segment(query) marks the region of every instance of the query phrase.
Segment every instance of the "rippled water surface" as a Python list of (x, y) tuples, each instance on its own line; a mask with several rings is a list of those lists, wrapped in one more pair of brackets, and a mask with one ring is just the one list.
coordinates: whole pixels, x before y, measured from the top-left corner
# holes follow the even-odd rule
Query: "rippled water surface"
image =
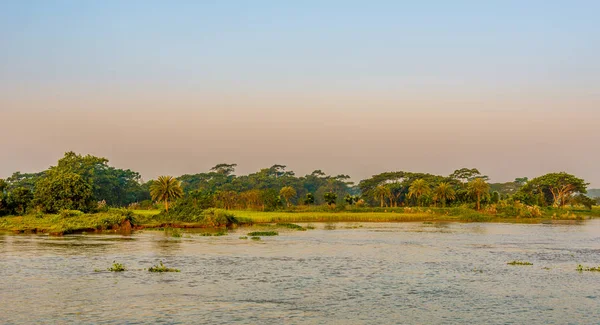
[[(191, 233), (179, 238), (169, 238), (159, 231), (139, 232), (129, 236), (88, 234), (60, 237), (0, 234), (0, 324), (39, 323), (105, 323), (320, 324), (466, 323), (509, 324), (600, 324), (600, 272), (575, 272), (576, 265), (600, 266), (600, 219), (584, 223), (564, 225), (380, 223), (317, 225), (317, 229), (304, 232), (280, 231), (279, 237), (265, 237), (259, 242), (238, 239), (250, 230), (242, 228), (221, 237), (204, 237)], [(155, 274), (144, 270), (160, 260), (168, 266), (181, 269), (180, 273)], [(98, 272), (93, 270), (109, 268), (113, 261), (121, 262), (130, 270), (122, 273)], [(532, 261), (533, 266), (510, 266), (505, 263), (514, 260)]]

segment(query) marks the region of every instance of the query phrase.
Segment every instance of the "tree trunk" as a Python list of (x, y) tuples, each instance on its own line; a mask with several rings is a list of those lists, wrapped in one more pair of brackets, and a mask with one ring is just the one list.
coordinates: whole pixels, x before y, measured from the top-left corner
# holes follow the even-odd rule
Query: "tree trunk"
[(384, 204), (384, 199), (382, 195), (380, 198), (380, 207), (383, 208)]
[(477, 196), (477, 209), (479, 212), (480, 208), (480, 204), (481, 194), (478, 193)]
[(169, 200), (165, 200), (165, 204), (166, 212), (168, 213), (169, 208), (168, 201)]

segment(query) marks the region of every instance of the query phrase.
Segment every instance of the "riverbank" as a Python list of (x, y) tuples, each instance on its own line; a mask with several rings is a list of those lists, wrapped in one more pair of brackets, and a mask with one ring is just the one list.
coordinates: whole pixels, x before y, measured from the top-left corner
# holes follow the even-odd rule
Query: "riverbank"
[(208, 209), (201, 215), (183, 218), (172, 217), (157, 210), (139, 210), (111, 209), (105, 212), (87, 214), (77, 211), (64, 211), (59, 214), (12, 216), (0, 218), (0, 230), (16, 233), (35, 233), (57, 235), (86, 232), (128, 232), (133, 230), (172, 227), (173, 228), (221, 228), (232, 226), (250, 224), (332, 222), (494, 222), (517, 223), (561, 223), (588, 219), (600, 216), (600, 209), (596, 207), (592, 210), (556, 209), (543, 209), (541, 216), (528, 218), (487, 213), (464, 208), (399, 208), (383, 209), (377, 208), (343, 211), (312, 211), (308, 210), (263, 212), (264, 211)]

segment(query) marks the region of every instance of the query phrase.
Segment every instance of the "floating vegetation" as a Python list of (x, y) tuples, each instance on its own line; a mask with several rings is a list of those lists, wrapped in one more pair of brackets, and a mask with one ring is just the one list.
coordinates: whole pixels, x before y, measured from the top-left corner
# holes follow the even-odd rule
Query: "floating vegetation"
[(428, 225), (432, 225), (433, 223), (434, 222), (425, 221), (427, 222), (423, 222), (423, 224)]
[(580, 272), (586, 271), (595, 272), (600, 272), (600, 266), (596, 267), (584, 267), (580, 264), (579, 264), (576, 270)]
[(514, 261), (509, 262), (506, 264), (511, 265), (519, 265), (530, 266), (534, 264), (526, 261), (522, 261), (516, 260)]
[(307, 229), (303, 227), (296, 224), (290, 223), (277, 223), (277, 226), (282, 227), (283, 227), (295, 230), (302, 231), (306, 231)]
[(262, 239), (260, 237), (254, 236), (250, 238), (252, 239), (250, 240), (259, 241)]
[(246, 240), (249, 238), (246, 236), (240, 236), (239, 239)]
[(217, 232), (206, 232), (198, 234), (201, 236), (226, 236), (227, 234), (227, 232), (223, 231), (219, 231)]
[(315, 226), (311, 224), (308, 224), (306, 227), (306, 229), (313, 230), (311, 229), (315, 229)]
[(171, 237), (178, 238), (182, 237), (181, 231), (179, 229), (175, 228), (171, 231)]
[(274, 231), (258, 231), (254, 232), (251, 232), (246, 235), (254, 237), (261, 236), (277, 236), (279, 235), (278, 232)]
[(159, 273), (168, 272), (180, 272), (180, 270), (178, 269), (165, 267), (161, 260), (160, 261), (159, 264), (152, 267), (147, 270), (150, 272), (155, 272)]
[(332, 223), (329, 223), (325, 225), (324, 228), (326, 230), (334, 230), (336, 229), (336, 225)]
[(113, 265), (109, 268), (106, 270), (113, 272), (121, 272), (126, 271), (126, 269), (123, 264), (119, 263), (117, 263), (113, 261)]

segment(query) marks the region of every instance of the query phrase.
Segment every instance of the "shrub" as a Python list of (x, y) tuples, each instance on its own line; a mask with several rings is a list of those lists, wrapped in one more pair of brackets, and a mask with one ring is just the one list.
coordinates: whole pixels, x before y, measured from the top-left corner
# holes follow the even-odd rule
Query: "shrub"
[(113, 262), (113, 265), (109, 268), (106, 270), (113, 272), (121, 272), (126, 271), (126, 269), (123, 264), (115, 262)]
[(61, 217), (66, 218), (72, 217), (76, 217), (84, 215), (84, 213), (80, 211), (76, 210), (61, 210), (59, 214)]
[(165, 272), (180, 272), (180, 270), (178, 269), (173, 268), (169, 268), (163, 265), (162, 261), (160, 261), (159, 264), (152, 267), (147, 270), (150, 272), (162, 273)]

